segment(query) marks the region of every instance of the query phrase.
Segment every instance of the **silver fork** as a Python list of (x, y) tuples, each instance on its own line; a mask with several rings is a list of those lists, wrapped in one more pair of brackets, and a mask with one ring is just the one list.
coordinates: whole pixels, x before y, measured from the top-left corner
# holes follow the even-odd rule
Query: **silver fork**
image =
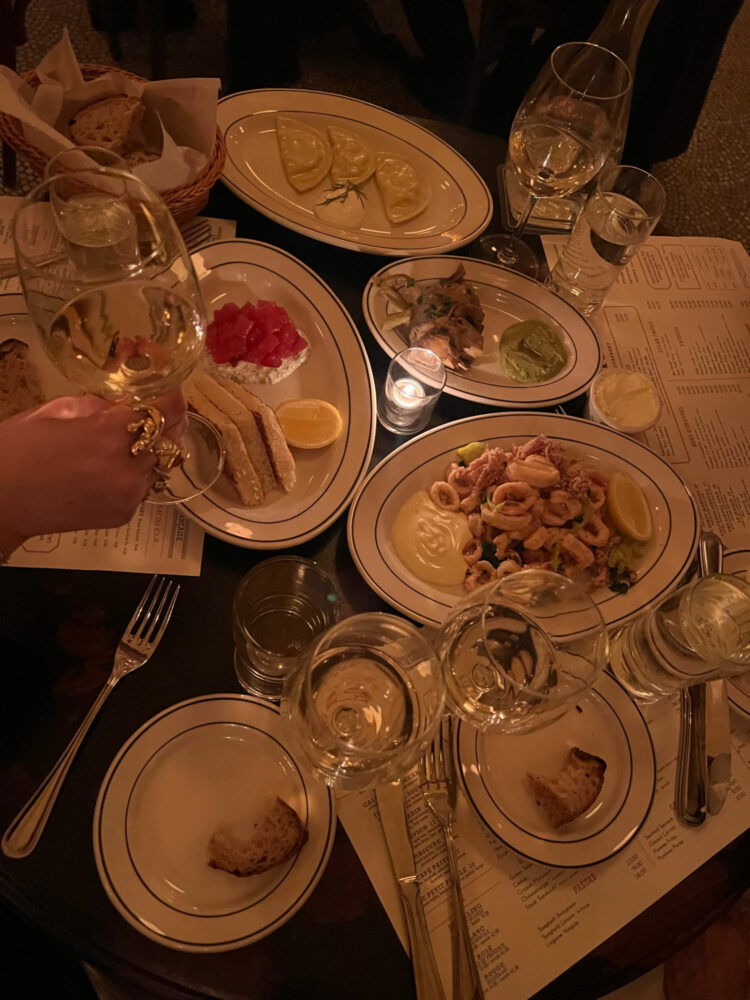
[(481, 1000), (484, 995), (471, 943), (471, 938), (466, 917), (453, 832), (453, 823), (457, 794), (457, 779), (452, 752), (452, 718), (445, 717), (431, 746), (427, 749), (420, 762), (420, 788), (427, 804), (441, 825), (446, 843), (450, 870), (452, 920), (451, 925), (452, 966), (453, 974), (452, 992), (454, 1000)]
[(14, 858), (26, 857), (34, 850), (44, 830), (53, 806), (75, 756), (99, 710), (119, 680), (147, 662), (160, 642), (172, 614), (181, 585), (162, 577), (154, 576), (136, 609), (116, 649), (113, 668), (105, 684), (67, 747), (43, 782), (7, 828), (0, 845), (5, 855)]

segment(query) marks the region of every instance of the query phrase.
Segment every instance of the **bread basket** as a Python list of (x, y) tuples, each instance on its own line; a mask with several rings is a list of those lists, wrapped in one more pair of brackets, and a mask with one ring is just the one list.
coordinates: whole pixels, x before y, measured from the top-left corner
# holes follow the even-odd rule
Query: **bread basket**
[[(222, 172), (225, 159), (225, 149), (222, 136), (217, 128), (216, 138), (211, 156), (203, 170), (191, 183), (159, 193), (168, 206), (178, 224), (184, 224), (194, 217), (207, 203), (210, 191)], [(24, 136), (22, 124), (19, 119), (4, 113), (0, 113), (0, 138), (27, 160), (32, 169), (41, 176), (50, 157), (29, 142)], [(81, 64), (80, 69), (85, 80), (90, 80), (110, 72), (116, 67), (89, 64)], [(21, 75), (24, 82), (34, 88), (38, 87), (40, 81), (35, 72), (31, 71)], [(138, 81), (145, 82), (143, 78), (123, 70), (117, 70), (122, 74)]]

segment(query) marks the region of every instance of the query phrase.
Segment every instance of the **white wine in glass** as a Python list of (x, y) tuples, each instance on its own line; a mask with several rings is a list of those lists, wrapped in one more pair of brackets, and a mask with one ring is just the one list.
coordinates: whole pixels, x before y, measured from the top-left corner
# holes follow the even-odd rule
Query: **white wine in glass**
[[(93, 164), (90, 168), (52, 173), (21, 202), (14, 220), (14, 242), (19, 272), (29, 313), (40, 333), (42, 343), (55, 365), (81, 388), (115, 402), (143, 405), (178, 387), (198, 363), (204, 345), (206, 320), (201, 293), (189, 254), (167, 205), (142, 181), (127, 171)], [(163, 476), (163, 489), (149, 498), (161, 502), (179, 502), (199, 495), (214, 483), (224, 463), (220, 436), (207, 420), (190, 413), (188, 431), (180, 446), (185, 460)]]
[(605, 48), (586, 42), (570, 42), (557, 47), (523, 100), (512, 123), (508, 145), (508, 157), (517, 179), (527, 194), (526, 205), (511, 234), (493, 234), (482, 237), (475, 246), (475, 254), (481, 258), (534, 278), (538, 275), (539, 263), (535, 253), (520, 237), (538, 199), (571, 194), (585, 186), (598, 172), (617, 138), (623, 109), (632, 85), (631, 71), (619, 57)]

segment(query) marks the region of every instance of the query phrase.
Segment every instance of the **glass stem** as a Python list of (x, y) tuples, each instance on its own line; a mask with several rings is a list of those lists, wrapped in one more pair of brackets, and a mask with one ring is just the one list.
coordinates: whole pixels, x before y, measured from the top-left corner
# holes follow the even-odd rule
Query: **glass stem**
[(515, 239), (520, 239), (535, 206), (538, 200), (538, 196), (536, 196), (532, 193), (529, 194), (526, 205), (522, 213), (511, 232), (511, 236)]

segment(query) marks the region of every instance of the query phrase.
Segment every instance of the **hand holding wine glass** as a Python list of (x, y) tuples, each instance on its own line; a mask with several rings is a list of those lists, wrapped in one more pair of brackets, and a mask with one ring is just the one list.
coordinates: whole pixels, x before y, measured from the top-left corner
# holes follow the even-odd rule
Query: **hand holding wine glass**
[(508, 157), (517, 178), (527, 194), (526, 205), (511, 234), (483, 236), (478, 242), (476, 252), (481, 258), (535, 278), (540, 264), (532, 250), (520, 237), (536, 203), (541, 198), (571, 194), (587, 184), (599, 171), (618, 136), (632, 83), (630, 71), (620, 58), (605, 48), (586, 42), (570, 42), (557, 47), (522, 102), (512, 123), (508, 147)]
[(178, 387), (199, 361), (205, 337), (205, 312), (194, 268), (173, 218), (163, 200), (135, 176), (116, 168), (93, 166), (89, 169), (70, 170), (49, 176), (24, 199), (14, 219), (15, 251), (27, 305), (48, 355), (67, 377), (88, 391), (114, 402), (126, 402), (136, 408), (128, 430), (135, 435), (130, 452), (135, 456), (147, 450), (157, 454), (160, 477), (155, 487), (158, 502), (175, 502), (199, 495), (215, 481), (222, 467), (223, 451), (217, 432), (207, 421), (191, 413), (187, 435), (179, 444), (162, 435), (165, 419), (152, 401)]

